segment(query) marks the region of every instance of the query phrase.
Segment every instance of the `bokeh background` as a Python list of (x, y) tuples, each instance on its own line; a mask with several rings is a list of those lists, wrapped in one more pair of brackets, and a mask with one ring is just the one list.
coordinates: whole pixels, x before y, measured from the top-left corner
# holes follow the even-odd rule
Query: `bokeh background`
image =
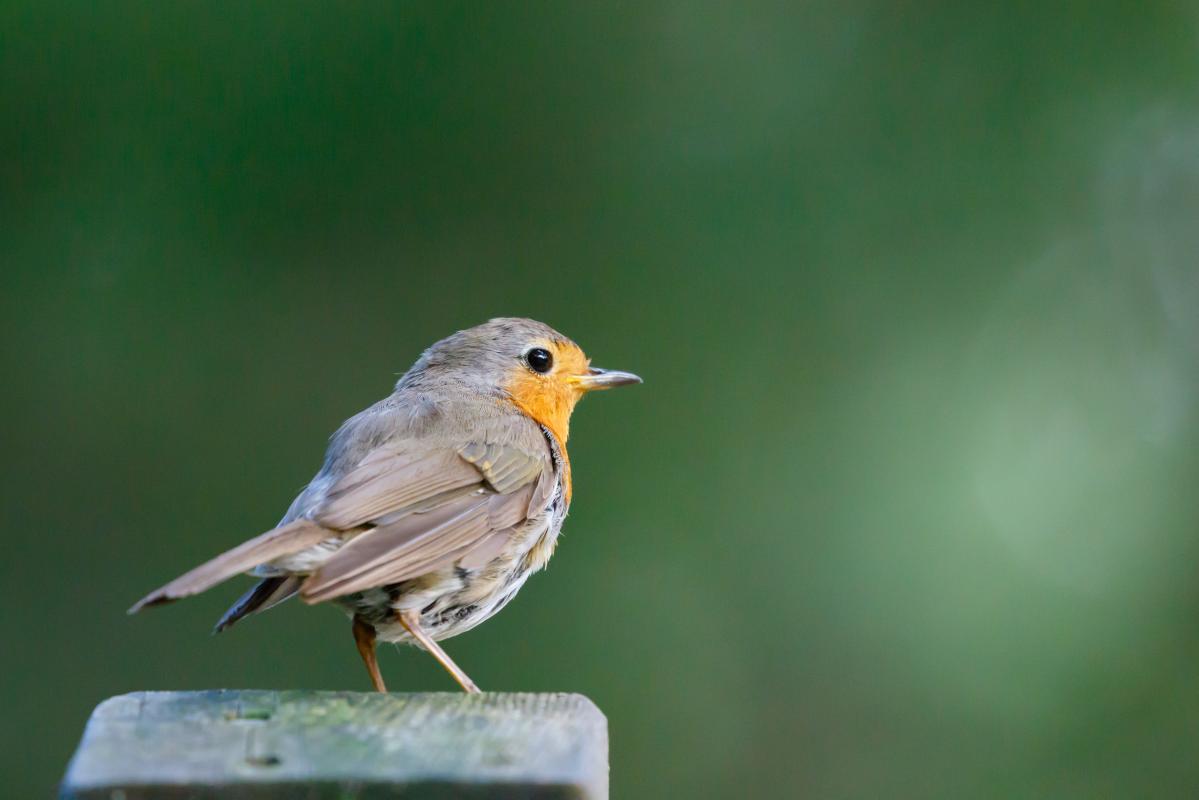
[[(646, 385), (587, 400), (571, 429), (577, 496), (558, 557), (503, 614), (448, 647), (486, 689), (584, 691), (610, 716), (614, 797), (1014, 798), (1194, 797), (1199, 786), (1199, 419), (1199, 9), (1192, 3), (496, 3), (278, 4), (13, 2), (0, 5), (0, 314), (3, 432), (0, 774), (11, 797), (50, 795), (93, 704), (114, 693), (147, 688), (368, 688), (342, 616), (291, 604), (210, 639), (209, 626), (246, 583), (131, 619), (123, 610), (149, 588), (273, 523), (320, 463), (326, 436), (347, 416), (381, 397), (427, 343), (495, 315), (533, 315), (576, 337), (601, 365), (639, 371)], [(395, 690), (452, 690), (431, 658), (386, 650), (382, 668)]]

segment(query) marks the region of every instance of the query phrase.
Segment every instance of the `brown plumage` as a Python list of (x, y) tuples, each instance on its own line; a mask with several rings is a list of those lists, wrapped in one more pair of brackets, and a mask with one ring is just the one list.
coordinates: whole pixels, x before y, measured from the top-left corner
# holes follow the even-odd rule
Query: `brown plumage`
[(478, 689), (435, 642), (472, 628), (502, 608), (552, 553), (572, 495), (566, 444), (571, 411), (585, 392), (641, 381), (632, 374), (594, 369), (575, 343), (540, 322), (504, 317), (455, 334), (430, 347), (383, 400), (347, 421), (332, 438), (322, 469), (294, 501), (279, 526), (224, 553), (144, 597), (129, 612), (196, 594), (248, 570), (263, 579), (232, 606), (217, 624), (218, 631), (298, 594), (307, 603), (333, 601), (345, 608), (354, 620), (354, 638), (377, 690), (385, 690), (374, 657), (374, 640), (413, 642), (430, 651), (468, 692)]

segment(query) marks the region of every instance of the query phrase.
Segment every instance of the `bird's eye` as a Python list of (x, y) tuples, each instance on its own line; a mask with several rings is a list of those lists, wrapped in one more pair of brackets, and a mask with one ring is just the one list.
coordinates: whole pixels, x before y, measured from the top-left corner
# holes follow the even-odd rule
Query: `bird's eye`
[(542, 348), (533, 348), (526, 354), (525, 359), (530, 368), (536, 372), (543, 374), (548, 372), (553, 367), (553, 358), (550, 352)]

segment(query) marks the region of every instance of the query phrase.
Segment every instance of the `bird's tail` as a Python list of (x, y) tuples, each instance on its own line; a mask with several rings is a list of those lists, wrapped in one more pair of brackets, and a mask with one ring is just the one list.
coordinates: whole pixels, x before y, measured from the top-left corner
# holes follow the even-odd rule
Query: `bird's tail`
[(230, 627), (245, 616), (267, 610), (295, 595), (298, 591), (303, 579), (295, 575), (272, 576), (263, 579), (247, 592), (227, 610), (215, 626), (213, 633), (219, 633)]
[(131, 615), (148, 606), (158, 605), (202, 592), (231, 577), (278, 558), (301, 551), (337, 534), (309, 520), (301, 519), (276, 528), (244, 543), (212, 559), (144, 597), (128, 610)]

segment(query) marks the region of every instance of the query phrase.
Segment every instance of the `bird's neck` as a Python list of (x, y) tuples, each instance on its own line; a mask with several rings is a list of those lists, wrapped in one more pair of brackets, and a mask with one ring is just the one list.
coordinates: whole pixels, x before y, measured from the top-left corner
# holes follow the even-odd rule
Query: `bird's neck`
[(564, 450), (568, 438), (570, 418), (574, 408), (579, 399), (579, 394), (573, 389), (567, 386), (541, 382), (530, 376), (513, 382), (507, 388), (509, 396), (520, 411), (552, 432), (560, 445)]
[(547, 390), (544, 384), (538, 384), (531, 381), (527, 384), (519, 381), (509, 387), (508, 391), (513, 402), (520, 411), (550, 432), (554, 438), (562, 463), (562, 475), (564, 495), (568, 504), (571, 498), (571, 469), (566, 446), (569, 433), (570, 416), (579, 398), (577, 393), (565, 387), (559, 391)]

